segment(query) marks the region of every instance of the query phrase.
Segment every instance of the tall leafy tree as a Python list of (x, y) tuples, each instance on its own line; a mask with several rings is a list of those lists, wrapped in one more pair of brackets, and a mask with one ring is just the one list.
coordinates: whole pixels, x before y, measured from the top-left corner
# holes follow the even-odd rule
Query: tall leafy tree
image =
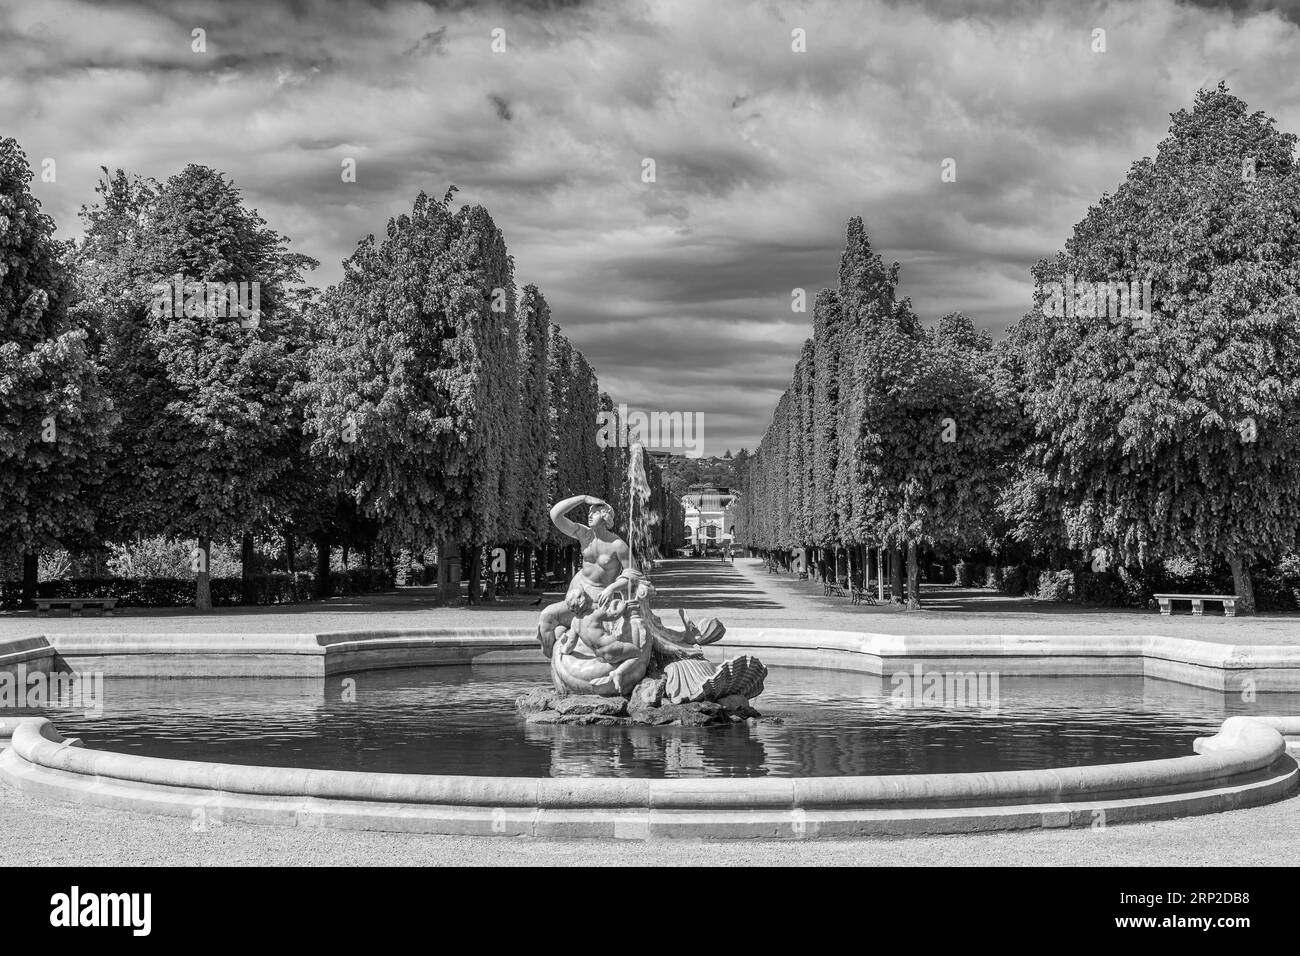
[(812, 493), (813, 449), (807, 439), (814, 427), (813, 412), (813, 346), (811, 340), (805, 343), (795, 369), (789, 391), (789, 405), (788, 426), (790, 430), (787, 482), (790, 512), (789, 538), (792, 547), (804, 547), (812, 542)]
[[(517, 447), (520, 410), (518, 402), (518, 351), (513, 264), (502, 234), (483, 206), (464, 206), (455, 214), (455, 232), (434, 273), (445, 297), (444, 310), (456, 333), (442, 343), (460, 379), (456, 406), (458, 430), (464, 442), (464, 486), (468, 507), (462, 512), (458, 539), (469, 562), (469, 600), (477, 602), (482, 550), (487, 546), (508, 541), (518, 526), (520, 513)], [(488, 598), (494, 597), (494, 577), (488, 577)]]
[(157, 531), (152, 489), (136, 480), (155, 442), (151, 432), (169, 398), (169, 384), (149, 331), (153, 276), (145, 268), (143, 239), (154, 215), (160, 186), (155, 180), (101, 167), (103, 175), (96, 185), (97, 202), (80, 210), (85, 233), (74, 254), (77, 294), (72, 310), (89, 330), (105, 373), (104, 380), (119, 418), (111, 432), (112, 449), (106, 479), (92, 502), (96, 515), (96, 537), (101, 540), (122, 541)]
[[(551, 313), (547, 301), (535, 284), (523, 286), (518, 305), (518, 450), (515, 456), (519, 477), (518, 491), (520, 504), (514, 538), (517, 545), (533, 549), (545, 541), (550, 531), (545, 485), (548, 462), (549, 417), (548, 412), (550, 400), (548, 366), (551, 326)], [(525, 560), (526, 586), (532, 586), (532, 560)]]
[(810, 542), (819, 547), (828, 546), (838, 539), (835, 503), (835, 474), (839, 445), (836, 432), (839, 401), (839, 373), (841, 354), (841, 315), (838, 294), (833, 290), (821, 290), (814, 301), (812, 428), (811, 432), (812, 482), (810, 505)]
[(439, 202), (421, 192), (409, 213), (390, 220), (382, 243), (368, 236), (344, 264), (344, 279), (322, 297), (322, 337), (311, 358), (312, 375), (302, 390), (311, 449), (344, 493), (356, 502), (361, 515), (378, 523), (383, 540), (397, 546), (430, 539), (463, 545), (473, 573), (479, 548), (500, 534), (510, 482), (503, 465), (509, 455), (516, 396), (517, 341), (514, 320), (512, 265), (499, 231), (481, 206), (450, 211), (450, 190)]
[[(549, 422), (547, 484), (547, 499), (552, 502), (577, 494), (592, 494), (594, 489), (605, 488), (608, 466), (597, 443), (597, 415), (601, 408), (600, 392), (595, 373), (581, 352), (575, 349), (556, 325), (551, 326), (548, 367), (549, 397), (548, 418)], [(571, 557), (571, 541), (551, 528), (551, 541)]]
[[(855, 546), (881, 542), (894, 545), (895, 584), (902, 585), (899, 572), (905, 542), (901, 540), (884, 541), (865, 515), (868, 498), (880, 490), (865, 482), (870, 478), (860, 467), (858, 447), (862, 393), (858, 380), (862, 377), (863, 351), (871, 347), (881, 327), (896, 330), (903, 336), (913, 335), (917, 324), (908, 302), (896, 300), (899, 263), (886, 267), (880, 255), (873, 253), (862, 218), (854, 216), (847, 225), (845, 247), (841, 256), (836, 295), (840, 316), (835, 332), (838, 394), (832, 413), (834, 439), (831, 504), (835, 514), (835, 545)], [(894, 597), (900, 596), (901, 586), (895, 587)]]
[[(576, 467), (580, 454), (581, 436), (571, 412), (572, 390), (569, 378), (573, 349), (568, 339), (553, 323), (550, 330), (547, 363), (548, 389), (548, 448), (546, 482), (548, 502), (553, 503), (575, 494), (588, 492), (578, 486)], [(548, 531), (551, 557), (569, 546), (569, 541), (551, 526)]]
[[(1123, 183), (1089, 210), (1057, 257), (1039, 262), (1033, 273), (1040, 284), (1036, 306), (1012, 333), (1023, 364), (1023, 401), (1040, 437), (1039, 456), (1075, 547), (1112, 546), (1127, 561), (1171, 552), (1227, 560), (1246, 611), (1254, 607), (1250, 564), (1296, 546), (1300, 523), (1300, 176), (1295, 160), (1296, 136), (1276, 131), (1274, 120), (1249, 108), (1223, 86), (1198, 92), (1192, 110), (1177, 112), (1155, 158), (1135, 162)], [(1150, 281), (1154, 299), (1152, 316), (1096, 317), (1092, 302), (1070, 315), (1048, 315), (1048, 284)]]
[(90, 492), (102, 478), (110, 429), (115, 417), (102, 383), (89, 328), (69, 308), (73, 293), (65, 249), (52, 238), (55, 226), (28, 189), (33, 174), (23, 153), (14, 139), (0, 139), (0, 550), (24, 555), (24, 590), (28, 601), (34, 596), (37, 554), (88, 530), (94, 521)]
[[(192, 164), (157, 188), (119, 174), (106, 180), (104, 207), (87, 214), (90, 231), (82, 256), (97, 265), (91, 276), (103, 282), (91, 294), (106, 301), (105, 354), (113, 359), (107, 383), (124, 410), (109, 478), (119, 534), (143, 531), (197, 538), (201, 554), (195, 603), (201, 609), (211, 608), (207, 559), (212, 538), (248, 537), (272, 513), (296, 448), (292, 396), (295, 374), (286, 335), (288, 288), (316, 261), (288, 251), (287, 240), (244, 204), (238, 189), (220, 172)], [(228, 297), (213, 297), (213, 288), (244, 284), (235, 306)], [(123, 256), (110, 262), (112, 248), (125, 232), (135, 238)]]
[(966, 546), (982, 542), (991, 527), (1004, 478), (1019, 446), (1018, 408), (1014, 394), (1000, 385), (988, 333), (977, 331), (966, 316), (956, 312), (943, 317), (932, 331), (884, 320), (863, 338), (847, 424), (853, 439), (856, 470), (852, 514), (845, 517), (859, 539), (875, 539), (906, 551), (908, 608), (919, 608), (919, 548), (939, 544)]
[(598, 415), (600, 408), (598, 380), (593, 369), (581, 351), (574, 349), (571, 354), (567, 383), (570, 392), (567, 408), (576, 448), (572, 478), (574, 493), (601, 486), (604, 473), (601, 452), (596, 440)]

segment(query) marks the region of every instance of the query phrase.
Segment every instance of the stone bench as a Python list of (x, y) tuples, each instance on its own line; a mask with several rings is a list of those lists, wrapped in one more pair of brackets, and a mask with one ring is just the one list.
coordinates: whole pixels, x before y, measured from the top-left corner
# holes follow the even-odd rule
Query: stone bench
[(72, 616), (79, 616), (84, 607), (98, 608), (102, 614), (111, 615), (115, 607), (117, 598), (56, 598), (48, 599), (38, 598), (36, 602), (39, 615), (48, 615), (52, 608), (68, 608)]
[(1203, 605), (1205, 601), (1218, 601), (1223, 603), (1225, 617), (1235, 617), (1235, 602), (1241, 599), (1238, 595), (1175, 594), (1156, 594), (1152, 596), (1158, 601), (1161, 614), (1169, 617), (1172, 611), (1172, 602), (1184, 600), (1191, 602), (1193, 616), (1199, 616), (1203, 615)]

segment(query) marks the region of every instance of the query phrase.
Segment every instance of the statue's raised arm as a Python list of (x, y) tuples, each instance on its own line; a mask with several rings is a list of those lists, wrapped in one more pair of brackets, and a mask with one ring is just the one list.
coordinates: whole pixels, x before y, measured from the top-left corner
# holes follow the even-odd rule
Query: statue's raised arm
[(582, 504), (609, 507), (607, 503), (601, 499), (588, 495), (574, 495), (555, 504), (550, 511), (550, 518), (555, 527), (564, 534), (578, 540), (582, 540), (582, 535), (590, 533), (588, 528), (573, 521), (567, 517), (567, 513)]

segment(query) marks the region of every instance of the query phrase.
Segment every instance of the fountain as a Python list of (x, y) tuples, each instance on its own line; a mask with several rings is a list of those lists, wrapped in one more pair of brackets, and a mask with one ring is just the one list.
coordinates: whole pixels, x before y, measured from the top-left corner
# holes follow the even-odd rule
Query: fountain
[[(714, 617), (695, 622), (679, 609), (682, 629), (667, 626), (654, 611), (655, 587), (638, 568), (634, 548), (613, 531), (614, 509), (602, 499), (580, 494), (557, 502), (549, 513), (556, 528), (582, 544), (582, 567), (573, 577), (564, 600), (547, 607), (541, 614), (536, 635), (543, 654), (550, 660), (553, 691), (539, 690), (520, 696), (515, 705), (529, 723), (699, 725), (757, 719), (760, 714), (748, 703), (762, 692), (767, 669), (758, 659), (746, 654), (716, 664), (706, 659), (701, 648), (722, 639), (726, 627)], [(645, 553), (651, 519), (647, 508), (649, 491), (639, 442), (632, 444), (629, 459), (629, 536)], [(567, 514), (582, 503), (591, 506), (586, 526), (573, 522)]]
[[(1155, 635), (908, 635), (775, 627), (730, 629), (711, 617), (668, 627), (656, 612), (648, 531), (652, 522), (639, 447), (629, 463), (629, 540), (615, 534), (613, 508), (596, 497), (574, 495), (551, 508), (554, 524), (583, 544), (581, 570), (536, 626), (252, 633), (78, 632), (0, 638), (0, 670), (66, 687), (70, 675), (106, 680), (94, 701), (30, 702), (0, 716), (0, 781), (43, 798), (221, 822), (550, 838), (653, 839), (823, 838), (1096, 826), (1257, 806), (1286, 798), (1300, 786), (1300, 718), (1267, 714), (1268, 708), (1300, 713), (1300, 654), (1290, 646), (1239, 646)], [(784, 671), (760, 723), (751, 703), (762, 691), (768, 668), (746, 652), (761, 653)], [(1247, 678), (1260, 694), (1259, 714), (1244, 715), (1234, 688)], [(704, 655), (724, 634), (739, 656), (714, 664)], [(537, 689), (539, 643), (547, 659), (552, 687)], [(583, 503), (591, 513), (582, 527), (566, 516)], [(513, 698), (525, 721), (501, 704)]]

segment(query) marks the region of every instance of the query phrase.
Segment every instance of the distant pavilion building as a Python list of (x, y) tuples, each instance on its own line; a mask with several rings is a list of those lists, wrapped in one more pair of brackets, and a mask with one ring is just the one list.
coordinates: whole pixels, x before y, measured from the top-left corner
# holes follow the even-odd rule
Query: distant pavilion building
[(685, 514), (686, 546), (693, 547), (724, 546), (734, 542), (736, 531), (737, 494), (725, 487), (692, 486), (682, 498)]

